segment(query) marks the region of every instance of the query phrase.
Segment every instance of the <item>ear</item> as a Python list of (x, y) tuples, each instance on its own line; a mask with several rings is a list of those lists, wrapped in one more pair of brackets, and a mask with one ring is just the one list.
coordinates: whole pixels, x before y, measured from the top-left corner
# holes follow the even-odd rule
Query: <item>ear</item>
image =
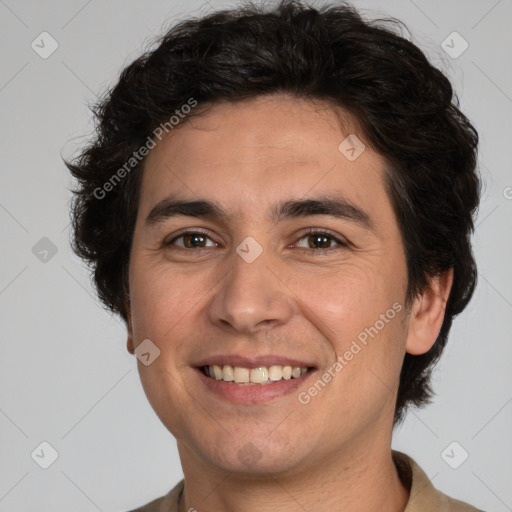
[(418, 355), (426, 353), (434, 344), (439, 334), (444, 319), (446, 306), (453, 282), (453, 267), (438, 276), (432, 277), (426, 289), (414, 300), (409, 321), (409, 328), (406, 346), (406, 352), (412, 355)]
[(130, 307), (129, 302), (125, 302), (125, 308), (127, 316), (127, 350), (130, 354), (134, 355), (134, 348), (133, 337), (132, 324)]

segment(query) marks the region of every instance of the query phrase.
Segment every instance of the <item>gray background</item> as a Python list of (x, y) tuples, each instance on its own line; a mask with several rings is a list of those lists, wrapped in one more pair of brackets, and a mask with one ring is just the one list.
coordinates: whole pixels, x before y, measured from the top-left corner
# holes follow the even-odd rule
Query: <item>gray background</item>
[[(114, 0), (30, 1), (0, 0), (1, 73), (0, 77), (1, 155), (0, 221), (2, 237), (0, 276), (1, 351), (0, 363), (0, 512), (54, 511), (120, 511), (135, 507), (167, 492), (182, 476), (175, 442), (150, 408), (139, 381), (135, 358), (126, 352), (124, 324), (104, 311), (95, 298), (86, 269), (69, 248), (68, 210), (72, 181), (59, 155), (71, 156), (93, 129), (88, 105), (116, 79), (120, 70), (138, 55), (146, 44), (177, 18), (235, 4), (226, 2)], [(510, 55), (512, 48), (512, 0), (432, 1), (421, 0), (365, 1), (354, 2), (372, 17), (392, 15), (407, 23), (414, 40), (451, 78), (460, 97), (462, 107), (481, 134), (480, 169), (485, 183), (474, 243), (480, 274), (477, 291), (467, 310), (455, 321), (447, 349), (434, 377), (436, 402), (424, 410), (410, 412), (404, 426), (396, 431), (393, 447), (413, 456), (440, 490), (488, 511), (512, 511), (512, 403), (511, 340), (512, 277), (510, 269), (512, 200), (511, 146), (512, 78)], [(58, 42), (58, 49), (44, 60), (30, 45), (45, 30)], [(470, 44), (457, 59), (447, 55), (441, 43), (455, 30)], [(45, 440), (59, 453), (56, 461), (45, 470), (39, 464), (49, 461), (50, 450), (39, 445)], [(447, 43), (459, 51), (461, 42), (451, 39)], [(470, 455), (462, 464), (464, 450)]]

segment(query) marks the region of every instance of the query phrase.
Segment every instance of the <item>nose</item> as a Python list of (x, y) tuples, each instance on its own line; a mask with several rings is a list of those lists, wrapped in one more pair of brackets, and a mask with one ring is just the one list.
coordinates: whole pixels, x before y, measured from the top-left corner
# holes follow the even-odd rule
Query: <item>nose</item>
[(210, 321), (226, 331), (248, 334), (280, 326), (288, 322), (294, 313), (293, 293), (287, 287), (283, 281), (284, 276), (279, 276), (279, 267), (266, 250), (254, 261), (250, 263), (246, 261), (234, 251), (232, 256), (231, 269), (223, 280), (217, 292), (213, 295), (209, 304), (209, 313)]

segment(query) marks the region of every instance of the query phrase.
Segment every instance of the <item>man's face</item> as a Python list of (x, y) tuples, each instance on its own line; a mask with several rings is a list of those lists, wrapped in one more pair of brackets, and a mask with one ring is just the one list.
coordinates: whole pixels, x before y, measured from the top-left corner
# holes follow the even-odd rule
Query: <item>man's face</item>
[[(147, 156), (131, 255), (129, 279), (130, 297), (128, 350), (132, 350), (148, 338), (161, 352), (149, 366), (137, 363), (145, 393), (162, 423), (177, 437), (182, 463), (198, 463), (237, 472), (289, 472), (305, 470), (342, 455), (359, 453), (390, 437), (398, 380), (405, 350), (408, 325), (404, 303), (407, 280), (406, 263), (400, 233), (384, 184), (384, 160), (368, 147), (358, 156), (348, 143), (338, 148), (350, 132), (342, 132), (337, 115), (330, 108), (282, 95), (243, 102), (219, 104), (171, 132)], [(177, 215), (165, 200), (209, 201), (224, 211), (225, 217)], [(322, 209), (284, 208), (277, 217), (278, 206), (290, 201), (323, 200), (328, 197), (345, 203), (334, 216)], [(226, 379), (231, 379), (230, 364), (237, 379), (266, 379), (266, 370), (247, 371), (263, 366), (277, 380), (267, 384), (226, 382), (205, 375), (203, 367), (215, 364)], [(288, 378), (286, 366), (311, 368), (299, 378)]]

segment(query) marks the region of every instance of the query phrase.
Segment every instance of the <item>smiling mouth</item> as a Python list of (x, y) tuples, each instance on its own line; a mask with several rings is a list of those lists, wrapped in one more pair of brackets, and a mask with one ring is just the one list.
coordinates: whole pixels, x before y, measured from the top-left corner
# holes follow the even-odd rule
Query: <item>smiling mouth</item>
[(262, 366), (251, 368), (228, 365), (209, 365), (200, 367), (203, 374), (212, 379), (240, 385), (265, 385), (285, 380), (297, 379), (314, 369), (311, 367), (285, 366), (278, 365), (268, 366)]

